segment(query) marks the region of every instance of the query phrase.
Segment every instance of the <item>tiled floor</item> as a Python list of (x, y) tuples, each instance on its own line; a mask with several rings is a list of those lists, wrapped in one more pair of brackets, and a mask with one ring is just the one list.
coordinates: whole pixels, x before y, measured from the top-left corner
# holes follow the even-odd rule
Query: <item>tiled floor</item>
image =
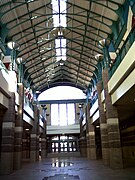
[(0, 180), (135, 180), (135, 168), (129, 168), (118, 170), (114, 170), (104, 166), (101, 161), (94, 160), (96, 161), (89, 160), (85, 158), (58, 158), (60, 159), (54, 158), (47, 158), (47, 159), (34, 163), (28, 163), (24, 164), (22, 169), (15, 172), (10, 175), (0, 176)]

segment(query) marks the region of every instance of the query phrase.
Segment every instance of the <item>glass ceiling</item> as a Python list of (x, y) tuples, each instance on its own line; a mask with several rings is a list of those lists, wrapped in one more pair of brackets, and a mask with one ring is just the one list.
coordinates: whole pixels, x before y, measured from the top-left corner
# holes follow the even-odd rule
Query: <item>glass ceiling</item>
[(49, 88), (61, 85), (68, 85), (77, 87), (83, 90), (87, 88), (92, 87), (97, 79), (98, 70), (97, 66), (99, 62), (95, 59), (95, 55), (102, 54), (102, 50), (99, 48), (98, 43), (101, 39), (105, 39), (113, 36), (115, 34), (112, 30), (113, 22), (117, 21), (119, 17), (119, 8), (122, 8), (126, 1), (122, 0), (111, 0), (99, 1), (92, 0), (88, 1), (84, 0), (20, 0), (22, 1), (0, 0), (1, 24), (1, 32), (5, 32), (3, 39), (6, 37), (7, 41), (12, 40), (20, 45), (20, 49), (17, 53), (18, 57), (22, 59), (23, 70), (22, 74), (23, 80), (31, 89), (42, 92)]
[(60, 28), (62, 27), (62, 28), (67, 26), (66, 23), (66, 1), (64, 0), (59, 1), (57, 0), (52, 0), (53, 14), (53, 23), (55, 28), (59, 28), (58, 34), (58, 38), (56, 39), (55, 40), (56, 56), (56, 60), (57, 62), (61, 60), (65, 61), (66, 59), (66, 39), (63, 38), (63, 33)]

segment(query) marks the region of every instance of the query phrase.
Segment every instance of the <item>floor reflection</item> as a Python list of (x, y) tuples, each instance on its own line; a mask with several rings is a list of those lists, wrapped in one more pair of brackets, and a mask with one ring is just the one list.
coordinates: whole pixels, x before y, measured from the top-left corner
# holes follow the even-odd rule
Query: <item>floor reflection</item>
[(52, 163), (52, 167), (62, 167), (73, 166), (73, 163), (72, 162), (62, 161), (56, 161)]

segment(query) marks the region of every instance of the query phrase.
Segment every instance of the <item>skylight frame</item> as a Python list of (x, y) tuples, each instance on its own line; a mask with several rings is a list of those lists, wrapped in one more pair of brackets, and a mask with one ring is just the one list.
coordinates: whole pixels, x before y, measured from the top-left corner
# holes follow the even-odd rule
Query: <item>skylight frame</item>
[(61, 60), (66, 61), (67, 57), (66, 59), (66, 40), (67, 39), (63, 38), (63, 34), (60, 31), (61, 28), (65, 28), (67, 27), (66, 20), (66, 14), (67, 10), (66, 5), (66, 0), (52, 0), (53, 16), (52, 15), (53, 19), (53, 24), (54, 28), (58, 28), (59, 30), (57, 36), (57, 38), (55, 40), (56, 56), (56, 62), (60, 61)]

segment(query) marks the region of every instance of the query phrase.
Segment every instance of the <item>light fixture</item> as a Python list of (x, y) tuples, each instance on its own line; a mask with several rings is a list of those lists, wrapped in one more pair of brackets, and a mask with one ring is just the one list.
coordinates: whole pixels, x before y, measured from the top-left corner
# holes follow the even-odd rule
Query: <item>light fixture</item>
[(96, 56), (95, 54), (95, 59), (99, 61), (102, 61), (103, 59), (103, 55), (101, 54), (97, 54)]
[(101, 49), (102, 48), (106, 46), (109, 46), (110, 42), (110, 39), (103, 39), (99, 41), (98, 45)]
[(58, 61), (60, 66), (63, 66), (64, 64), (64, 60), (61, 59)]
[(41, 92), (37, 90), (36, 93), (37, 94), (41, 93)]
[(83, 107), (83, 103), (80, 103), (78, 107), (78, 108), (82, 108)]
[(27, 128), (24, 130), (29, 131), (29, 129)]
[(63, 66), (64, 64), (64, 62), (60, 62), (60, 64), (58, 65)]
[(19, 43), (13, 41), (9, 41), (7, 44), (8, 48), (12, 50), (14, 49), (15, 50), (19, 50), (20, 46)]
[(31, 20), (38, 18), (37, 14), (36, 16), (31, 17)]
[(34, 2), (34, 0), (27, 0), (27, 3)]
[(22, 61), (22, 57), (21, 59), (20, 57), (16, 59), (16, 60), (19, 65)]

